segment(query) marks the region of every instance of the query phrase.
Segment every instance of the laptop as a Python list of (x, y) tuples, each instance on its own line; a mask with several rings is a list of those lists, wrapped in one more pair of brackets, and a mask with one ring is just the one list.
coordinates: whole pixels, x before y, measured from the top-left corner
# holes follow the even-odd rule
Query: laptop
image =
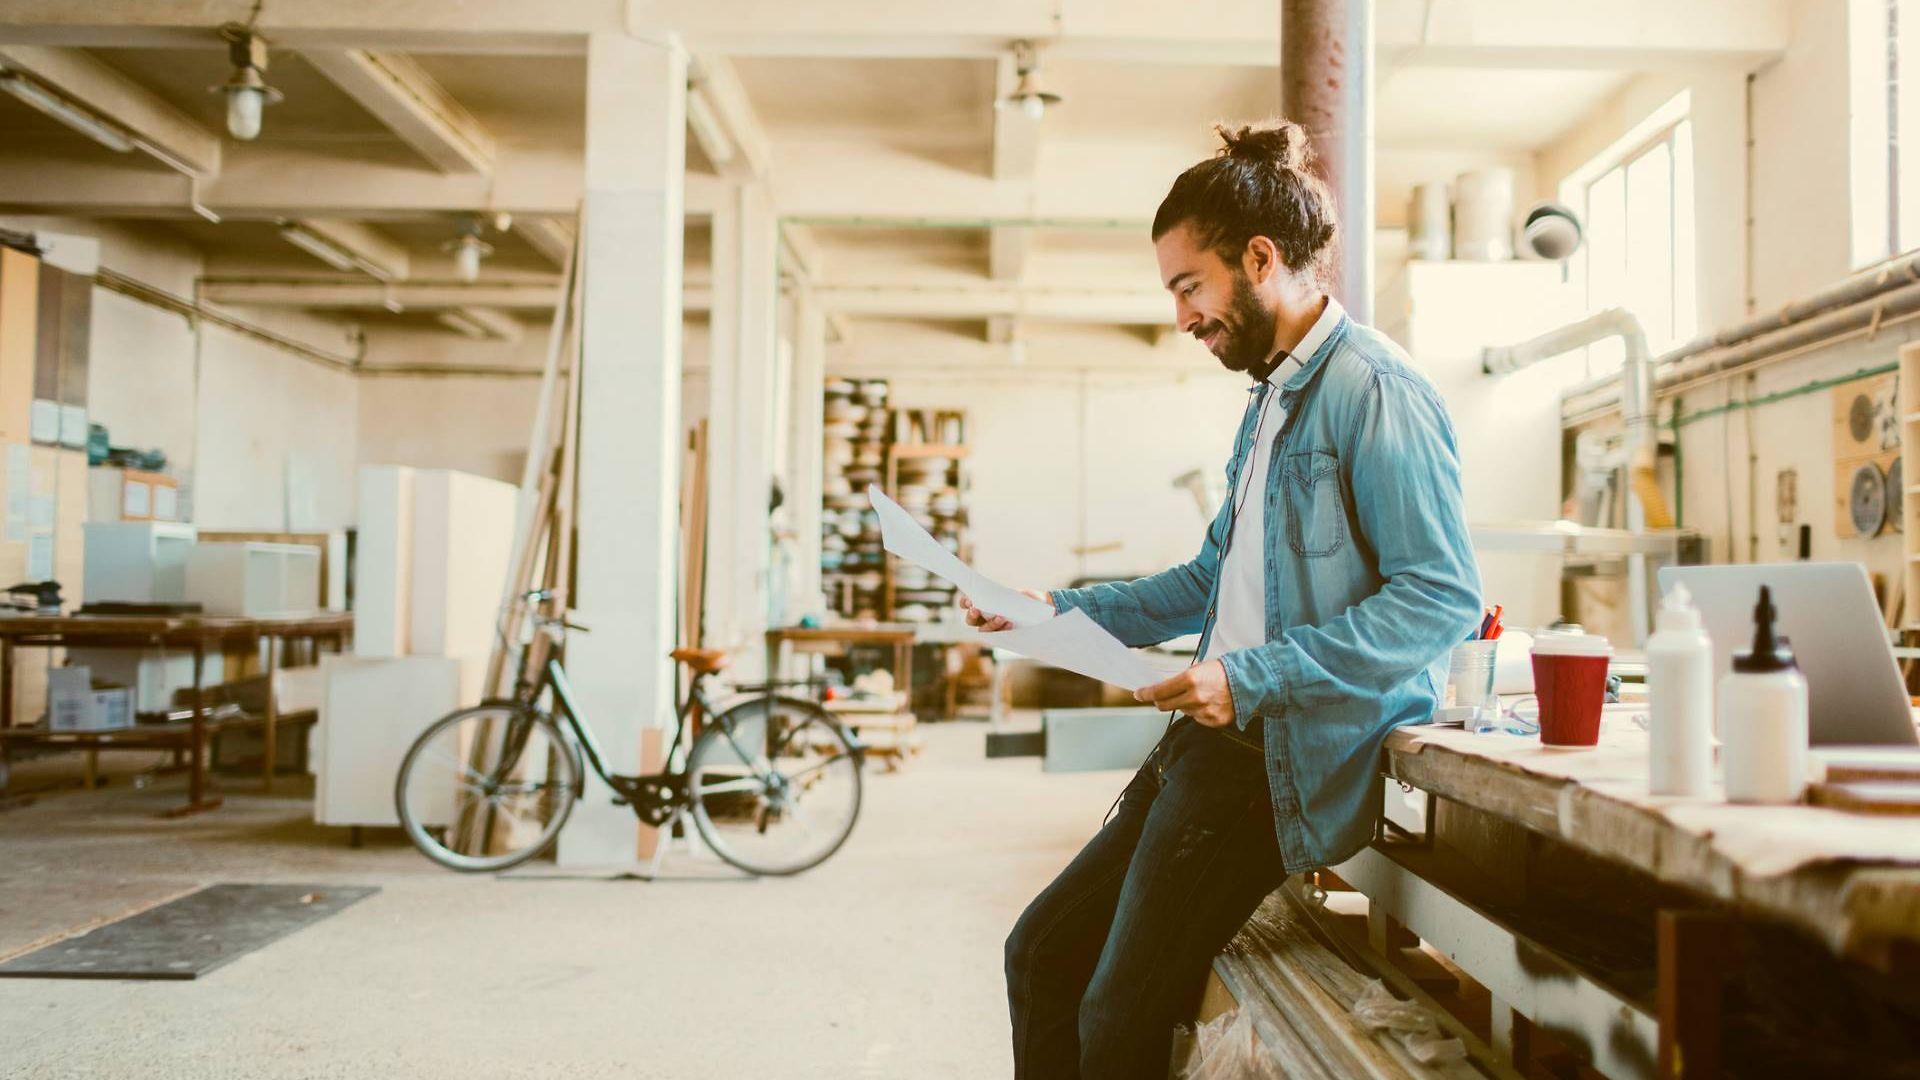
[(1754, 610), (1761, 585), (1769, 586), (1777, 615), (1777, 631), (1788, 638), (1797, 664), (1808, 682), (1811, 745), (1914, 745), (1917, 741), (1910, 700), (1890, 647), (1888, 635), (1865, 568), (1860, 563), (1795, 563), (1710, 566), (1666, 566), (1658, 570), (1658, 584), (1663, 595), (1677, 583), (1686, 585), (1702, 615), (1703, 624), (1713, 643), (1716, 679), (1730, 670), (1733, 655), (1751, 649)]

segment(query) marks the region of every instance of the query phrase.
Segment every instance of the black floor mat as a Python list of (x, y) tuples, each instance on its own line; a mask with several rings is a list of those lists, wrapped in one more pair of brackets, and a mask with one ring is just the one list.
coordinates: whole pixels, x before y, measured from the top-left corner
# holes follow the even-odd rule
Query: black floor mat
[(192, 980), (378, 892), (378, 888), (357, 886), (222, 884), (209, 887), (70, 938), (44, 946), (0, 964), (0, 978), (32, 978)]

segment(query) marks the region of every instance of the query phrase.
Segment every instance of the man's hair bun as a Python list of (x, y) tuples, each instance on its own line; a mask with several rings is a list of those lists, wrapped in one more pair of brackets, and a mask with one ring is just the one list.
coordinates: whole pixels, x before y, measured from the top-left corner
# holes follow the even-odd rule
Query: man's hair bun
[(1221, 155), (1244, 161), (1286, 169), (1304, 169), (1312, 163), (1313, 156), (1305, 130), (1298, 124), (1284, 119), (1232, 127), (1225, 124), (1214, 124), (1214, 131), (1222, 141)]

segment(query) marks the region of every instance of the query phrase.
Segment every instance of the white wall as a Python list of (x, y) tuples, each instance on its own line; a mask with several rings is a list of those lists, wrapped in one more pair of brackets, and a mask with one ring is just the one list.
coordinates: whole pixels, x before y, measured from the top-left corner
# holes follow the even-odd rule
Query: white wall
[[(307, 360), (244, 335), (203, 323), (201, 341), (196, 460), (193, 474), (194, 522), (201, 527), (255, 529), (332, 529), (355, 523), (354, 471), (358, 414), (358, 382), (351, 374)], [(341, 325), (308, 316), (256, 310), (239, 313), (248, 321), (293, 334), (340, 354), (350, 350)]]
[[(976, 566), (990, 576), (1020, 586), (1051, 588), (1083, 576), (1115, 577), (1158, 571), (1196, 554), (1205, 524), (1190, 494), (1172, 487), (1173, 478), (1194, 468), (1223, 472), (1246, 399), (1244, 378), (1226, 373), (1198, 346), (1181, 338), (1156, 349), (1129, 332), (1053, 328), (1034, 331), (1023, 366), (1010, 365), (1007, 347), (894, 327), (902, 354), (886, 359), (871, 342), (877, 334), (863, 322), (849, 344), (828, 347), (828, 373), (889, 377), (897, 406), (959, 408), (967, 411)], [(1081, 557), (1075, 548), (1120, 542), (1115, 552)]]
[[(351, 523), (357, 392), (351, 375), (325, 369), (258, 340), (211, 326), (197, 334), (187, 321), (96, 286), (91, 326), (89, 409), (92, 419), (107, 426), (115, 445), (161, 448), (182, 479), (189, 479), (196, 523), (209, 527), (270, 528), (294, 527), (332, 527)], [(0, 218), (5, 227), (95, 237), (101, 242), (101, 265), (179, 296), (190, 297), (204, 262), (199, 252), (166, 228), (60, 218)], [(339, 355), (352, 352), (343, 322), (279, 312), (246, 311), (239, 316)], [(290, 506), (287, 481), (291, 474), (295, 498)]]
[[(477, 342), (442, 330), (419, 328), (376, 330), (369, 333), (367, 365), (440, 363), (517, 368), (523, 373), (508, 375), (367, 376), (359, 380), (357, 460), (362, 465), (401, 464), (424, 468), (447, 468), (516, 483), (520, 481), (541, 381), (535, 372), (544, 364), (548, 340), (546, 324), (530, 322), (518, 343)], [(683, 421), (690, 426), (706, 414), (707, 335), (704, 320), (684, 323)]]

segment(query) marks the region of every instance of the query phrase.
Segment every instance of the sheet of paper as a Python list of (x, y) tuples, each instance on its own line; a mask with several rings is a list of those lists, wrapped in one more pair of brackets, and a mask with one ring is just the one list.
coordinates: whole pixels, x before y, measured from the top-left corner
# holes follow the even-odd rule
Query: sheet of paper
[(986, 640), (993, 645), (1127, 690), (1135, 690), (1161, 681), (1187, 666), (1178, 659), (1139, 652), (1124, 645), (1077, 608), (1044, 622), (987, 635)]
[(870, 484), (867, 492), (878, 517), (885, 549), (955, 585), (983, 611), (1005, 617), (1019, 627), (1045, 622), (1054, 615), (1051, 606), (991, 580), (969, 567), (931, 535), (906, 511), (876, 486)]

